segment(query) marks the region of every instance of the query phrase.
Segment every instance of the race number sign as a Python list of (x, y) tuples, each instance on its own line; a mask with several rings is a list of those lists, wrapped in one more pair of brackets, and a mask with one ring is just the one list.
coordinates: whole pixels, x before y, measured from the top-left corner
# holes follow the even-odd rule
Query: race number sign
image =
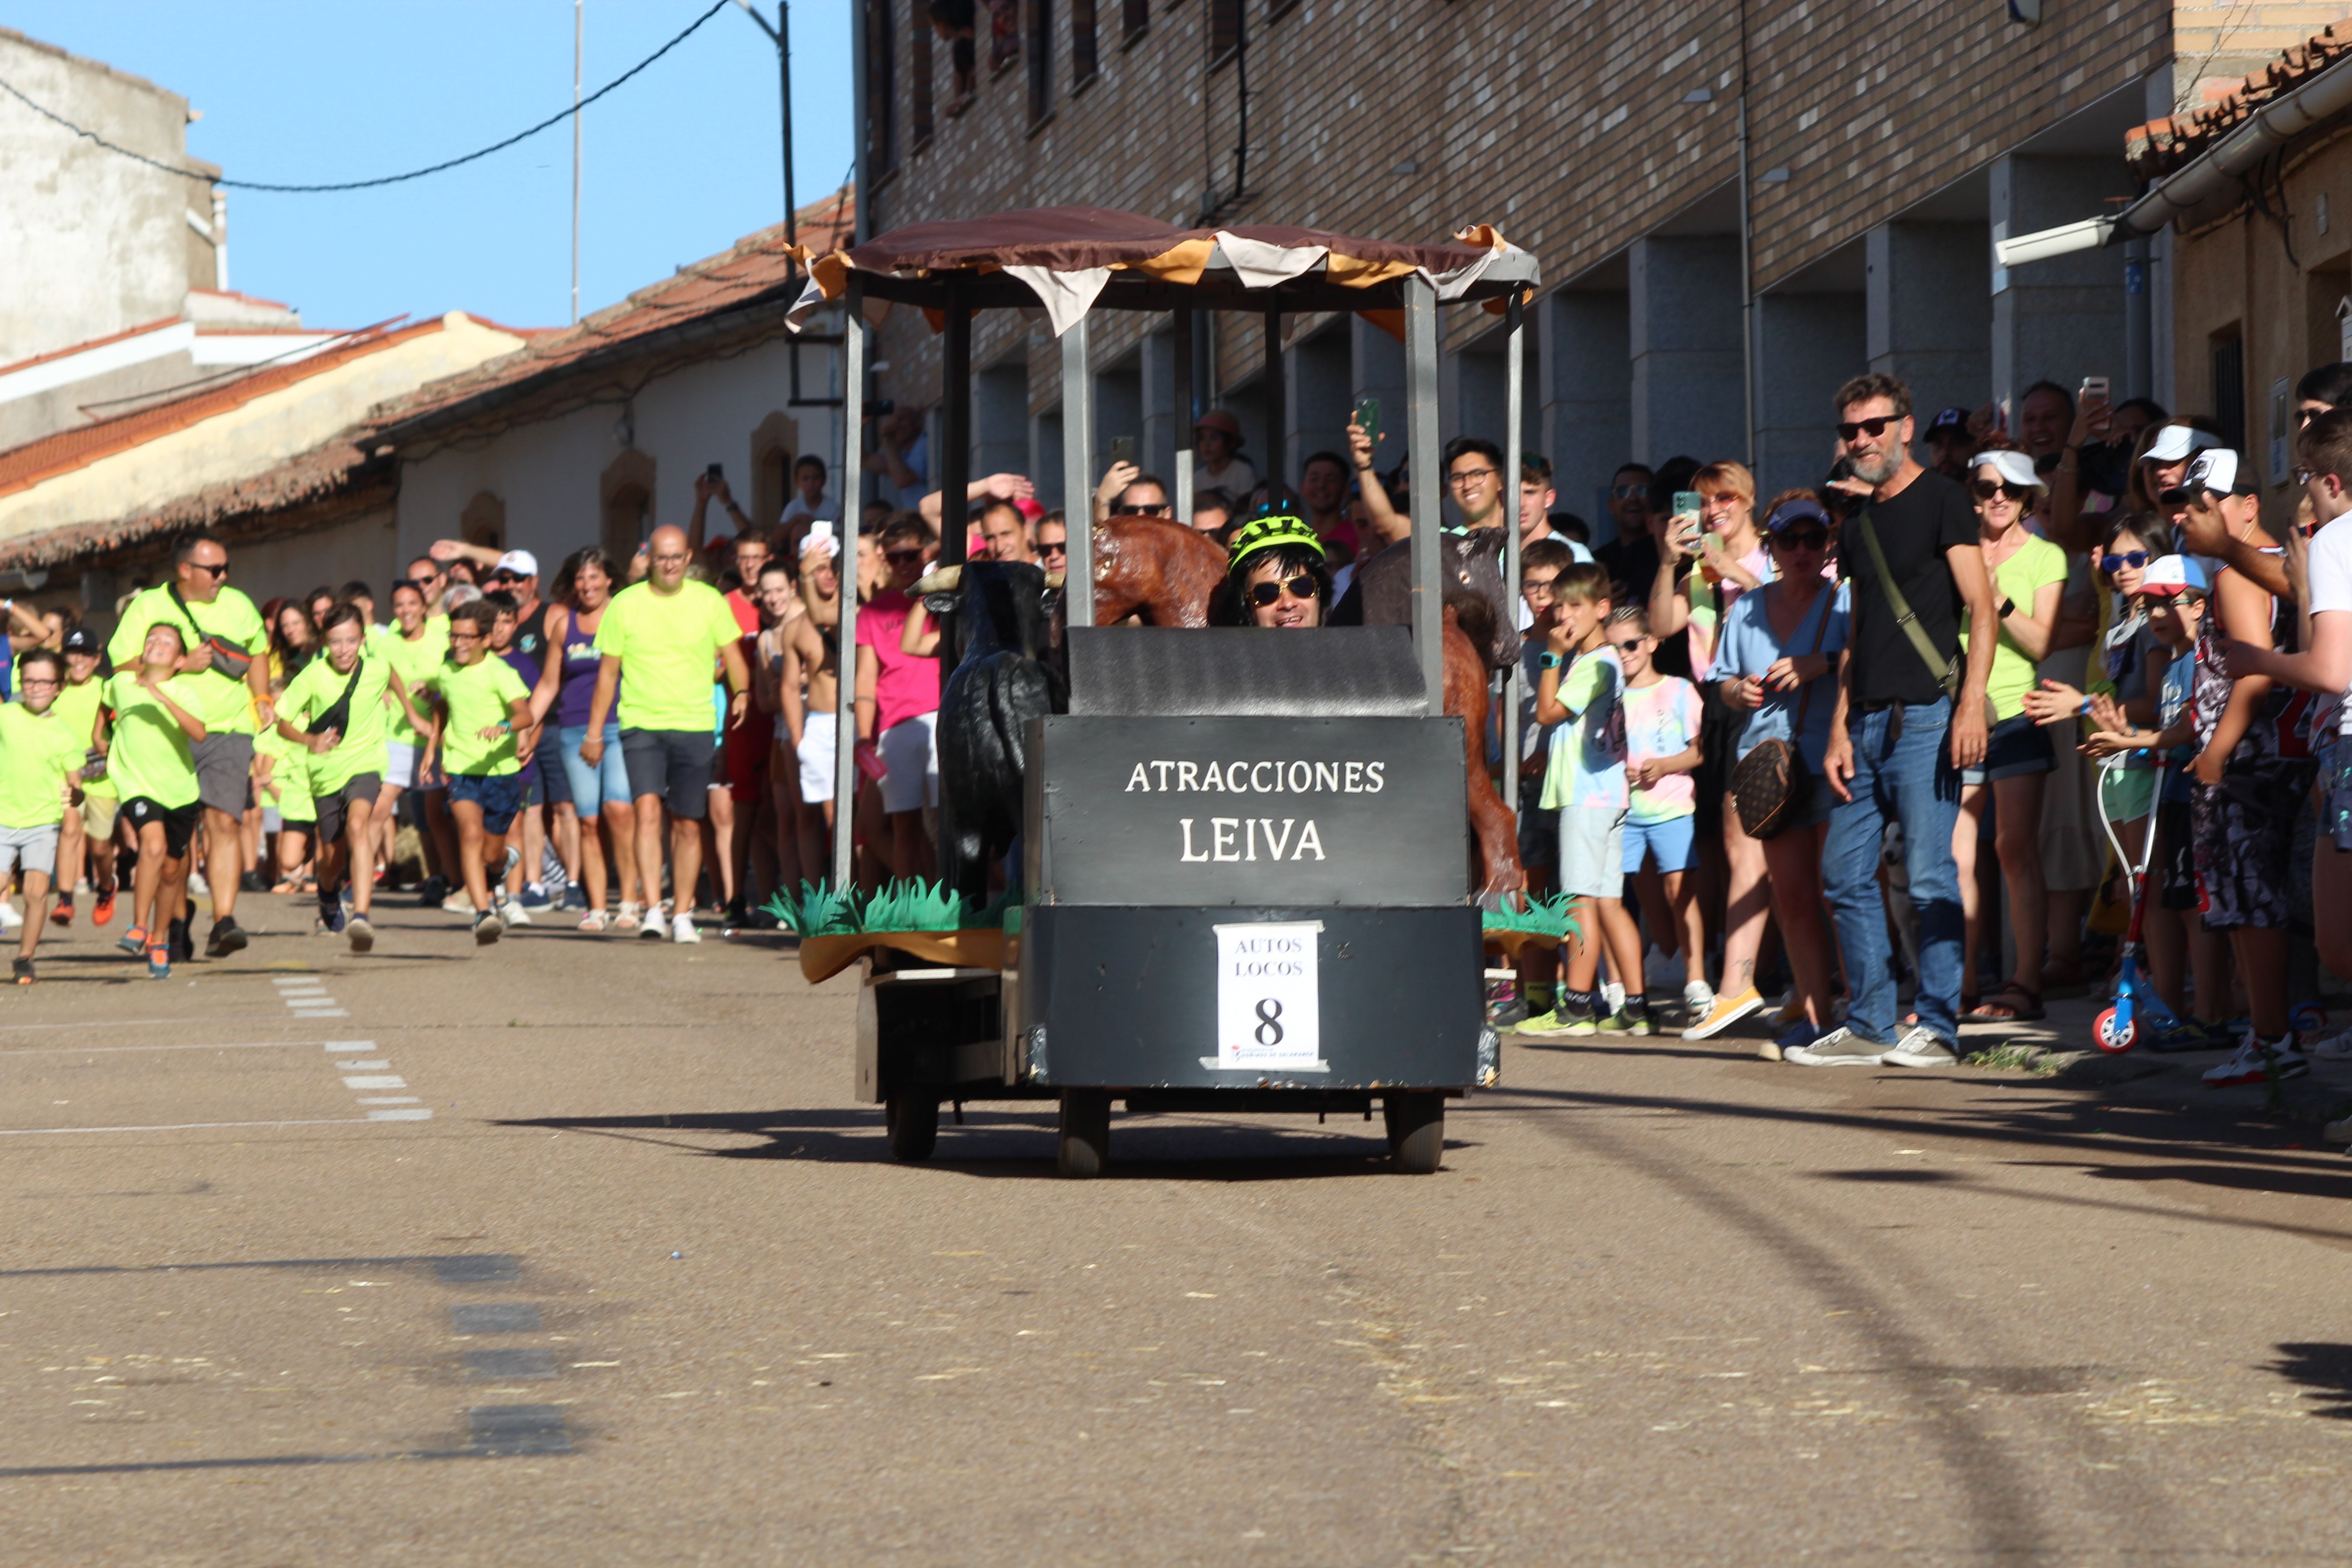
[(1214, 927), (1218, 968), (1216, 1066), (1225, 1068), (1296, 1068), (1322, 1067), (1318, 950), (1322, 923), (1318, 922), (1219, 924)]

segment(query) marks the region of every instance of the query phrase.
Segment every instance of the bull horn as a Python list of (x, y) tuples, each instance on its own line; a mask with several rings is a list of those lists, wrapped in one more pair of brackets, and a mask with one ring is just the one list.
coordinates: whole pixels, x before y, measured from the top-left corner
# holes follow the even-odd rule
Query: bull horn
[(961, 563), (934, 568), (913, 585), (913, 592), (919, 596), (940, 593), (953, 593), (959, 588), (961, 570)]
[(1061, 589), (1064, 585), (1066, 574), (1061, 571), (1050, 571), (1045, 574), (1045, 586), (1050, 589)]

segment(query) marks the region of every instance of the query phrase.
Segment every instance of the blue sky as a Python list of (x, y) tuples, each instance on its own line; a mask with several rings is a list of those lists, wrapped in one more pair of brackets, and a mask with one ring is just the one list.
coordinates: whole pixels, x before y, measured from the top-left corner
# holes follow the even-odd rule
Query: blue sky
[[(182, 92), (205, 117), (189, 128), (189, 151), (238, 179), (320, 184), (399, 173), (494, 142), (570, 105), (572, 83), (572, 0), (11, 0), (0, 24)], [(563, 325), (570, 318), (570, 132), (562, 125), (472, 166), (383, 190), (320, 196), (229, 192), (232, 287), (296, 305), (310, 324), (349, 328), (409, 311), (420, 317), (462, 308), (514, 325)], [(580, 309), (588, 312), (782, 217), (779, 105), (774, 51), (765, 34), (730, 3), (688, 41), (585, 113)], [(793, 13), (796, 193), (803, 205), (837, 187), (850, 165), (849, 39), (846, 0), (804, 0)], [(583, 90), (592, 93), (688, 24), (709, 0), (586, 0)], [(772, 24), (775, 0), (754, 0)]]

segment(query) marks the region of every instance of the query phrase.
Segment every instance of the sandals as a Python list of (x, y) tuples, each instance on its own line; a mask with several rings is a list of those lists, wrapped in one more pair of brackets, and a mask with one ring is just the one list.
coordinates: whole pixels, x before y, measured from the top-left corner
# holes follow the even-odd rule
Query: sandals
[(577, 929), (583, 931), (600, 932), (606, 929), (607, 918), (604, 911), (600, 909), (589, 910), (582, 916)]
[(1967, 1011), (1965, 1016), (1972, 1019), (1989, 1021), (2036, 1021), (2046, 1017), (2042, 994), (2013, 980), (2003, 984), (1991, 998)]

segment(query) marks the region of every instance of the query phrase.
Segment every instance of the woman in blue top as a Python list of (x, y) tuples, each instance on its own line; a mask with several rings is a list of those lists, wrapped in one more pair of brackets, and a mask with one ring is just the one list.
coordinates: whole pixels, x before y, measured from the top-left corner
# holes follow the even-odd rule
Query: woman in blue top
[[(1821, 852), (1832, 800), (1821, 770), (1838, 691), (1830, 676), (1847, 641), (1848, 587), (1822, 574), (1832, 536), (1830, 516), (1810, 491), (1793, 490), (1776, 498), (1764, 526), (1777, 576), (1769, 584), (1738, 596), (1725, 616), (1712, 672), (1725, 703), (1748, 715), (1737, 749), (1741, 759), (1766, 739), (1792, 740), (1809, 781), (1801, 808), (1789, 826), (1763, 844), (1773, 910), (1779, 921), (1805, 1014), (1759, 1052), (1768, 1059), (1780, 1059), (1786, 1049), (1809, 1044), (1832, 1027), (1832, 946), (1822, 916)], [(1727, 811), (1727, 832), (1737, 816)]]

